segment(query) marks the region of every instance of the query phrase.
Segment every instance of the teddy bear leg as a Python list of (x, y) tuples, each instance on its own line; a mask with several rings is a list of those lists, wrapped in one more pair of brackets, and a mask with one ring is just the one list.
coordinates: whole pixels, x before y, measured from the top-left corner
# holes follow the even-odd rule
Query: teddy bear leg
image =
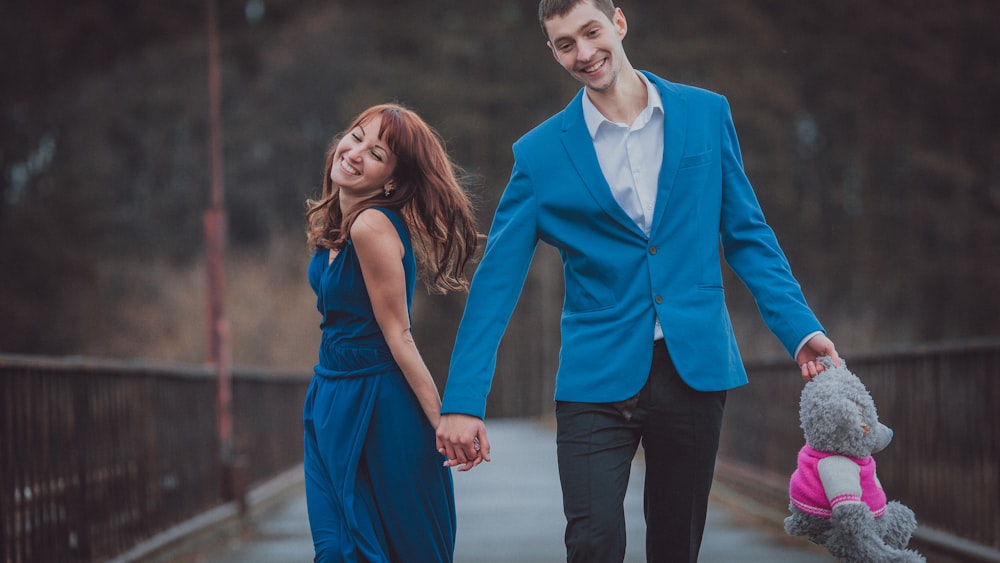
[(787, 534), (795, 536), (805, 536), (813, 543), (823, 545), (832, 530), (830, 520), (822, 518), (811, 516), (799, 510), (793, 506), (789, 506), (792, 514), (784, 520), (784, 527)]
[(878, 525), (865, 504), (843, 504), (834, 509), (834, 532), (826, 546), (830, 553), (846, 563), (917, 563), (926, 561), (919, 553), (889, 546), (882, 539)]
[(793, 506), (790, 505), (789, 508), (792, 514), (784, 519), (784, 528), (787, 534), (794, 536), (806, 535), (807, 524), (804, 518), (804, 514)]
[(917, 525), (914, 513), (911, 509), (897, 501), (890, 501), (887, 505), (885, 514), (876, 520), (881, 536), (887, 545), (900, 549), (906, 548)]

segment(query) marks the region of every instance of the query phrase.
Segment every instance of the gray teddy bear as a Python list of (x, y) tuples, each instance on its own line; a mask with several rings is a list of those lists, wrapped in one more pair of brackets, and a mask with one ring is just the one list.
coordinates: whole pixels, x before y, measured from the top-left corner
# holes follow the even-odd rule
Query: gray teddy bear
[(798, 455), (798, 465), (790, 480), (790, 516), (785, 519), (784, 526), (787, 534), (807, 537), (815, 543), (825, 546), (830, 553), (846, 563), (924, 562), (924, 556), (906, 547), (917, 524), (913, 511), (897, 501), (888, 501), (875, 473), (875, 462), (871, 455), (885, 448), (892, 439), (892, 430), (879, 422), (874, 401), (864, 384), (848, 370), (844, 361), (836, 368), (828, 356), (820, 359), (826, 369), (803, 387), (800, 400), (800, 421), (807, 442)]

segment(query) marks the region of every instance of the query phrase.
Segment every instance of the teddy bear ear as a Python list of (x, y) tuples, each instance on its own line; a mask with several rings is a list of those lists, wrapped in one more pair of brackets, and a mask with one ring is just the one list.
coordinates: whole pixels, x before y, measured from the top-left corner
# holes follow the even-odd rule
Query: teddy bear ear
[[(831, 356), (819, 356), (818, 360), (824, 368), (832, 370), (836, 368), (836, 367)], [(846, 369), (846, 360), (840, 357), (840, 367)]]

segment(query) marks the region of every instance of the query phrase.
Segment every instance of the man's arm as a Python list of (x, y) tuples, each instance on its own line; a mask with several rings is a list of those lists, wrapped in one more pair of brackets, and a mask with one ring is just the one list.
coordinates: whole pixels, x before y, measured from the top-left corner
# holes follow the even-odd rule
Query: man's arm
[(720, 234), (727, 262), (748, 288), (753, 296), (764, 321), (798, 363), (806, 380), (823, 370), (814, 360), (821, 355), (830, 355), (839, 364), (833, 344), (825, 335), (825, 331), (807, 304), (797, 281), (771, 227), (767, 224), (756, 196), (744, 169), (737, 136), (728, 103), (723, 101), (720, 114), (722, 158), (722, 217)]
[(489, 461), (489, 444), (484, 423), (486, 400), (494, 374), (498, 347), (520, 295), (538, 241), (536, 200), (528, 175), (519, 168), (516, 159), (511, 179), (504, 191), (495, 213), (483, 257), (476, 270), (457, 335), (442, 403), (442, 415), (437, 432), (437, 449), (449, 458), (447, 465), (460, 466), (460, 470), (469, 470), (483, 461)]

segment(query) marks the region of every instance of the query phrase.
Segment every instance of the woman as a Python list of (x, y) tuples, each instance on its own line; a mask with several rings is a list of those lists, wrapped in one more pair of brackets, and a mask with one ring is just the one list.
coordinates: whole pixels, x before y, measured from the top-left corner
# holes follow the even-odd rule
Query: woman
[(308, 272), (322, 318), (319, 360), (304, 406), (306, 495), (316, 561), (415, 562), (452, 561), (455, 533), (455, 514), (452, 478), (441, 454), (435, 451), (435, 433), (441, 405), (437, 388), (416, 347), (410, 331), (410, 311), (418, 262), (429, 290), (443, 292), (468, 288), (464, 268), (476, 249), (478, 238), (469, 201), (456, 178), (456, 169), (435, 132), (415, 113), (397, 105), (378, 105), (361, 113), (328, 151), (321, 199), (308, 201), (307, 234), (313, 253)]

